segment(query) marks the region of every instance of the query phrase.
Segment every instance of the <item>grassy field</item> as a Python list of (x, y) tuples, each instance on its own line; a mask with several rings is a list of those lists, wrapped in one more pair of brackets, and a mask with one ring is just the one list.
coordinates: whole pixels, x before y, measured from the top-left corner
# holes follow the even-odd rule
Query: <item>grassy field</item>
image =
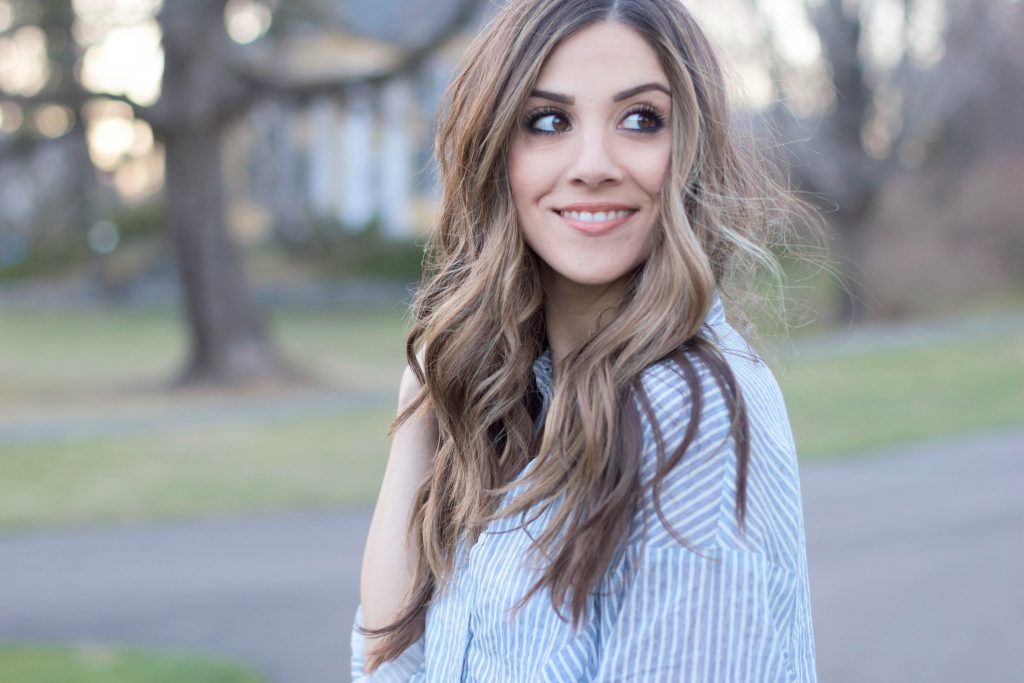
[(266, 679), (256, 671), (233, 664), (186, 655), (152, 654), (139, 651), (94, 647), (65, 648), (47, 647), (1, 647), (0, 652), (0, 682), (9, 683), (265, 683)]
[(925, 346), (847, 355), (828, 359), (790, 361), (779, 373), (799, 450), (804, 457), (828, 457), (868, 452), (897, 443), (1024, 425), (1024, 322), (1009, 334), (998, 334), (969, 341), (939, 342)]
[[(278, 342), (318, 381), (312, 389), (235, 392), (165, 390), (185, 352), (179, 321), (165, 313), (137, 311), (79, 313), (0, 312), (0, 528), (11, 529), (120, 520), (204, 517), (259, 510), (331, 507), (372, 501), (383, 469), (387, 446), (384, 434), (393, 414), (391, 401), (403, 363), (402, 318), (398, 312), (285, 312), (273, 317)], [(903, 442), (1024, 424), (1024, 320), (1009, 329), (900, 349), (785, 356), (776, 369), (786, 397), (802, 459), (848, 456)], [(360, 396), (354, 406), (341, 407), (338, 398)]]
[[(0, 408), (31, 407), (32, 401), (80, 397), (91, 392), (109, 393), (158, 388), (171, 379), (186, 355), (185, 331), (180, 319), (167, 311), (102, 309), (87, 312), (0, 310)], [(283, 349), (312, 375), (335, 387), (357, 389), (391, 386), (403, 364), (403, 317), (398, 309), (341, 313), (301, 311), (274, 314), (270, 325)]]

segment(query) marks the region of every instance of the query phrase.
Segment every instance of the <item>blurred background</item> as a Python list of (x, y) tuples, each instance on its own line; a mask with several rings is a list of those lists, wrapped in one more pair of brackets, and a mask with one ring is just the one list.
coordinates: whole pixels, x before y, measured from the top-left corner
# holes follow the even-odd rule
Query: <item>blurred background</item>
[[(497, 2), (458, 0), (0, 0), (0, 681), (262, 682), (347, 681), (348, 632), (357, 599), (362, 544), (386, 455), (409, 302), (439, 194), (430, 151), (435, 110), (452, 67)], [(690, 0), (730, 71), (738, 125), (753, 129), (791, 169), (791, 184), (824, 213), (831, 260), (814, 266), (781, 254), (788, 274), (785, 324), (765, 318), (762, 343), (787, 397), (801, 460), (820, 677), (824, 681), (1024, 681), (1024, 588), (1024, 113), (1024, 0)]]

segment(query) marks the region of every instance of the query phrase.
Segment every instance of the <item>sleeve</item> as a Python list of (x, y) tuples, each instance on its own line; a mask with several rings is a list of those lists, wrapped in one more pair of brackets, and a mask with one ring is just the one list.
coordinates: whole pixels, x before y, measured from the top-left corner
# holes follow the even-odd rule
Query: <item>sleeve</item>
[(786, 595), (787, 571), (754, 552), (740, 551), (699, 554), (682, 547), (648, 547), (640, 554), (615, 615), (608, 621), (596, 681), (686, 681), (690, 683), (730, 683), (734, 682), (785, 683), (789, 680), (788, 647), (772, 622), (772, 597)]
[(365, 650), (364, 636), (358, 630), (362, 624), (361, 605), (356, 613), (351, 636), (351, 650), (352, 654), (350, 672), (353, 683), (421, 683), (426, 681), (425, 650), (423, 637), (411, 646), (396, 659), (382, 665), (372, 674), (364, 674)]

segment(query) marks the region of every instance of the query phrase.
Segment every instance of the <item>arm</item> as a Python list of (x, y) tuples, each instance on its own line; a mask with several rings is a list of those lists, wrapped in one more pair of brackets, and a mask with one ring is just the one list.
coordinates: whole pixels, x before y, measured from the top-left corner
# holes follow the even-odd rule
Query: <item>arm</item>
[[(429, 475), (437, 438), (436, 421), (431, 411), (423, 409), (411, 416), (394, 434), (384, 477), (370, 527), (363, 560), (361, 579), (361, 613), (364, 625), (372, 628), (385, 625), (397, 615), (411, 586), (415, 565), (408, 533), (408, 523), (414, 498), (421, 483)], [(411, 369), (405, 368), (399, 394), (399, 412), (403, 411), (417, 395), (420, 386)], [(366, 638), (365, 650), (372, 651), (374, 639)]]

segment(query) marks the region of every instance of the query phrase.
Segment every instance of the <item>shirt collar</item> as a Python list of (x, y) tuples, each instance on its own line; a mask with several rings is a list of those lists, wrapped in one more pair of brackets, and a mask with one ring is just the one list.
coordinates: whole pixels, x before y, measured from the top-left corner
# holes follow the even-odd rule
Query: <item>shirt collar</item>
[(533, 372), (536, 386), (542, 397), (545, 409), (550, 401), (553, 391), (553, 368), (550, 348), (548, 348), (533, 362)]
[(704, 321), (704, 324), (708, 326), (718, 326), (726, 322), (723, 304), (717, 290), (713, 294), (712, 301)]

